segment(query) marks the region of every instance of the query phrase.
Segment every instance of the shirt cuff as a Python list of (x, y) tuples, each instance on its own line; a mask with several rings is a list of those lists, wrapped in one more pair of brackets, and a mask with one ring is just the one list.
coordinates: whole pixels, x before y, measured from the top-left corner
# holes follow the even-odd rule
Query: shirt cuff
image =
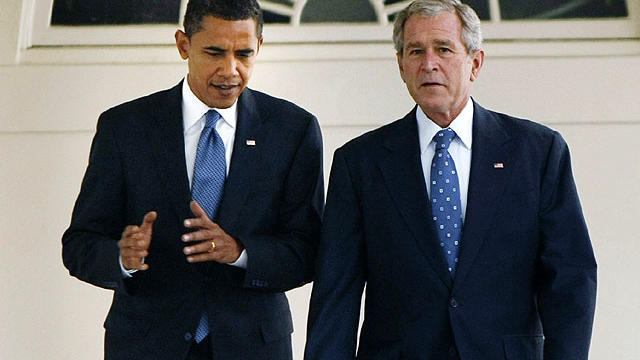
[[(131, 278), (133, 273), (137, 272), (139, 270), (133, 269), (129, 270), (125, 269), (122, 263), (122, 259), (119, 255), (118, 257), (119, 263), (121, 271), (123, 278)], [(144, 257), (142, 260), (143, 264), (144, 262)]]
[(244, 249), (239, 257), (235, 262), (231, 263), (229, 263), (229, 265), (245, 269), (247, 268), (247, 265), (248, 257), (246, 249)]

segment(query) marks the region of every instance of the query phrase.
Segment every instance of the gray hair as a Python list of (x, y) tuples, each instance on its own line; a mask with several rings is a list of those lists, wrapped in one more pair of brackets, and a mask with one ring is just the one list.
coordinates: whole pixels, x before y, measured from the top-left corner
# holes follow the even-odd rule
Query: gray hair
[(404, 9), (398, 13), (394, 23), (393, 38), (394, 46), (397, 53), (402, 56), (404, 44), (404, 27), (407, 20), (412, 16), (425, 16), (430, 17), (435, 16), (443, 12), (450, 12), (456, 14), (461, 21), (462, 27), (462, 40), (469, 54), (481, 49), (482, 41), (482, 33), (480, 21), (475, 11), (469, 6), (463, 3), (459, 0), (415, 0)]

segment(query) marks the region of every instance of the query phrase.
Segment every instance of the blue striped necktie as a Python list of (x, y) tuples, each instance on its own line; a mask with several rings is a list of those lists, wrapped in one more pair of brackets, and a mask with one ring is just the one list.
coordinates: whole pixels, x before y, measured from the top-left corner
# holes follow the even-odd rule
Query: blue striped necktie
[(432, 162), (430, 181), (431, 201), (433, 219), (439, 239), (439, 244), (445, 257), (451, 277), (454, 277), (457, 263), (463, 221), (462, 216), (458, 177), (455, 163), (448, 150), (450, 144), (457, 135), (452, 129), (448, 128), (438, 131), (432, 140), (436, 143), (436, 149)]
[[(193, 178), (192, 193), (192, 199), (197, 201), (206, 212), (209, 218), (214, 220), (222, 197), (226, 175), (226, 161), (224, 144), (215, 127), (220, 118), (220, 114), (214, 110), (209, 110), (205, 115), (206, 119), (206, 123), (204, 128), (201, 133), (197, 149)], [(195, 342), (200, 343), (209, 333), (208, 317), (205, 309), (203, 313), (195, 333)]]

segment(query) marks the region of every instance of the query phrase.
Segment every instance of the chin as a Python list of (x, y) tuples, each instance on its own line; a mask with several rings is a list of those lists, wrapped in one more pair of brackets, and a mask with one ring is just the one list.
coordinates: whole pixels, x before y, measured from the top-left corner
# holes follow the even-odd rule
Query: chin
[(221, 101), (217, 100), (219, 101), (212, 101), (206, 105), (212, 108), (225, 109), (230, 107), (233, 105), (234, 101)]

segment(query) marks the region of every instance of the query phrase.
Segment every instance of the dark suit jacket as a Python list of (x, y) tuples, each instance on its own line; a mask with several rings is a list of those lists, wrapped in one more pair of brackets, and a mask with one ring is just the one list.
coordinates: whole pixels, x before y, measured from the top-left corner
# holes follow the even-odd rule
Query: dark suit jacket
[[(248, 254), (247, 271), (229, 265), (214, 263), (188, 264), (180, 237), (188, 230), (182, 226), (184, 219), (194, 217), (188, 206), (191, 198), (185, 162), (180, 86), (132, 101), (108, 110), (100, 116), (87, 169), (70, 225), (62, 238), (64, 263), (73, 276), (97, 286), (115, 290), (113, 302), (105, 323), (105, 358), (110, 359), (182, 359), (187, 352), (200, 317), (205, 309), (209, 312), (211, 337), (215, 359), (290, 359), (292, 320), (284, 291), (300, 286), (311, 280), (324, 200), (321, 133), (315, 117), (291, 103), (247, 88), (239, 99), (236, 135), (230, 170), (216, 221), (224, 230), (243, 244)], [(117, 241), (126, 225), (140, 223), (145, 213), (153, 210), (158, 212), (147, 262), (151, 268), (124, 280), (119, 266)], [(246, 139), (255, 140), (255, 146), (247, 146)]]
[[(460, 258), (455, 279), (450, 278), (434, 227), (421, 165), (415, 110), (402, 119), (355, 139), (336, 151), (333, 162), (310, 310), (306, 359), (352, 359), (355, 355), (356, 336), (361, 295), (366, 282), (365, 312), (357, 359), (447, 359), (450, 346), (455, 342), (461, 360), (536, 359), (587, 359), (596, 293), (596, 265), (573, 179), (567, 146), (559, 134), (543, 126), (486, 110), (474, 103), (472, 158), (466, 217), (461, 240)], [(493, 166), (503, 162), (503, 168)]]

